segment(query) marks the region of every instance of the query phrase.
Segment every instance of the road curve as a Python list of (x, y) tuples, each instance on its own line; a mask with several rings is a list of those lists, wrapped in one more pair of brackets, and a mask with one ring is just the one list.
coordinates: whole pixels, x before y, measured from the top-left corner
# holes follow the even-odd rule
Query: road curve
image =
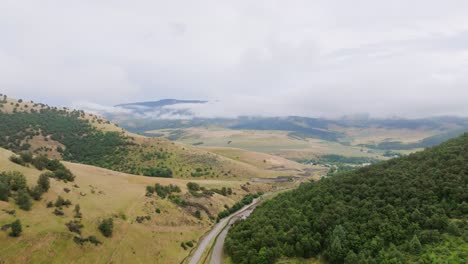
[(224, 228), (216, 239), (215, 244), (214, 243), (212, 254), (211, 252), (210, 264), (218, 264), (222, 263), (223, 259), (224, 245), (227, 234), (232, 224), (233, 224), (239, 219), (244, 219), (248, 217), (253, 211), (258, 204), (258, 203), (252, 205), (248, 207), (248, 209), (235, 216), (232, 217), (229, 222)]
[[(214, 227), (199, 243), (188, 264), (198, 264), (203, 254), (207, 249), (211, 241), (222, 232), (225, 228), (228, 223), (229, 225), (231, 221), (234, 217), (236, 219), (242, 216), (244, 212), (248, 210), (257, 205), (260, 200), (258, 198), (253, 200), (252, 204), (247, 205), (240, 210), (225, 218), (215, 225)], [(222, 247), (221, 249), (221, 257), (222, 255)], [(224, 245), (224, 238), (222, 241)], [(226, 232), (227, 234), (227, 229)]]

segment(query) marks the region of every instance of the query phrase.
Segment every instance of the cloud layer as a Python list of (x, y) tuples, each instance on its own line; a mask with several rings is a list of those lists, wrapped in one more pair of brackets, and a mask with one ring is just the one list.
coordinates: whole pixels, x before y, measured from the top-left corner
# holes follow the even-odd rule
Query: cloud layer
[(335, 116), (367, 112), (374, 116), (401, 116), (414, 117), (434, 115), (468, 115), (468, 11), (468, 2), (451, 0), (377, 1), (368, 0), (346, 1), (175, 1), (58, 1), (9, 0), (0, 2), (0, 90), (11, 96), (64, 105), (85, 101), (104, 105), (169, 98), (211, 100), (210, 104), (193, 106), (193, 111), (205, 116), (268, 115)]

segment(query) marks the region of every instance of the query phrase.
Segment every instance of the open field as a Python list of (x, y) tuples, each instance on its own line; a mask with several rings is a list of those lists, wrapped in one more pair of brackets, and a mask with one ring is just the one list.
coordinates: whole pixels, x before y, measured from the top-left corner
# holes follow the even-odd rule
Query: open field
[[(207, 208), (211, 214), (215, 215), (222, 210), (225, 204), (231, 206), (246, 194), (245, 187), (251, 192), (261, 191), (266, 192), (288, 187), (295, 183), (275, 184), (266, 184), (248, 183), (244, 180), (190, 180), (207, 188), (231, 187), (234, 194), (227, 197), (217, 194), (212, 197), (193, 198), (187, 191), (186, 185), (189, 180), (144, 177), (121, 173), (86, 165), (63, 162), (76, 176), (76, 181), (67, 183), (51, 180), (51, 188), (43, 197), (41, 201), (34, 201), (32, 210), (28, 212), (18, 209), (14, 202), (0, 202), (0, 209), (16, 209), (16, 217), (0, 211), (0, 226), (10, 223), (16, 218), (20, 219), (23, 225), (23, 235), (18, 238), (10, 238), (5, 231), (0, 232), (0, 260), (10, 263), (119, 263), (139, 262), (160, 263), (178, 263), (188, 255), (189, 251), (181, 248), (180, 243), (184, 241), (197, 241), (213, 224), (205, 212), (202, 212), (202, 221), (193, 216), (193, 208), (182, 208), (165, 199), (145, 196), (145, 187), (157, 183), (162, 185), (175, 184), (182, 189), (181, 197), (187, 201), (200, 204)], [(74, 204), (79, 204), (83, 215), (83, 236), (95, 235), (103, 244), (99, 246), (86, 245), (80, 246), (73, 241), (74, 234), (67, 230), (65, 223), (73, 219), (72, 212)], [(0, 171), (16, 170), (25, 174), (30, 186), (34, 185), (41, 172), (35, 169), (17, 165), (7, 160), (13, 153), (0, 148)], [(72, 201), (72, 207), (63, 209), (66, 215), (62, 217), (53, 215), (53, 208), (46, 208), (46, 202), (55, 200), (59, 195)], [(114, 234), (112, 238), (104, 238), (97, 229), (100, 219), (114, 217)], [(136, 216), (151, 216), (151, 220), (140, 223), (135, 222)], [(69, 193), (64, 192), (64, 188), (71, 189)], [(156, 208), (160, 209), (160, 214), (155, 212)]]
[(388, 129), (375, 127), (357, 128), (346, 128), (335, 126), (330, 129), (345, 133), (347, 137), (351, 140), (351, 145), (366, 144), (376, 144), (381, 143), (387, 141), (398, 141), (404, 143), (412, 143), (417, 142), (425, 138), (435, 135), (442, 131), (425, 130), (420, 128), (416, 129)]
[[(204, 128), (169, 129), (149, 131), (148, 134), (163, 135), (167, 136), (177, 130), (181, 135), (177, 140), (183, 143), (198, 146), (222, 155), (232, 151), (230, 150), (221, 151), (222, 148), (237, 148), (251, 151), (267, 153), (294, 160), (299, 160), (316, 158), (322, 155), (335, 154), (351, 157), (363, 157), (381, 159), (385, 159), (382, 152), (369, 149), (358, 145), (359, 144), (374, 144), (390, 140), (406, 142), (415, 142), (435, 133), (427, 131), (397, 129), (393, 130), (385, 129), (352, 129), (340, 131), (346, 134), (352, 144), (343, 144), (338, 142), (312, 138), (304, 138), (292, 135), (286, 131), (260, 130), (234, 130), (216, 127)], [(404, 151), (406, 153), (414, 150)]]

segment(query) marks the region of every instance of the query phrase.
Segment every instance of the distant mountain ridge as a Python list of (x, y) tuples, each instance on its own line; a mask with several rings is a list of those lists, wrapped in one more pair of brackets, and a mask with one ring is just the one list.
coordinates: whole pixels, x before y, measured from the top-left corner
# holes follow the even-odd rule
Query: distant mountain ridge
[[(131, 112), (124, 115), (126, 119), (134, 117), (135, 118), (152, 119), (191, 118), (195, 116), (189, 107), (183, 107), (183, 105), (188, 104), (204, 104), (209, 101), (197, 100), (189, 100), (167, 99), (162, 99), (155, 101), (149, 101), (129, 103), (115, 105), (114, 107), (128, 110)], [(110, 112), (105, 112), (102, 114), (109, 118), (117, 118), (123, 115)], [(168, 108), (168, 106), (174, 106), (177, 105), (182, 105), (181, 107), (177, 108)]]
[(150, 107), (160, 107), (169, 105), (182, 104), (201, 104), (206, 103), (209, 101), (195, 100), (188, 100), (168, 99), (161, 99), (163, 100), (154, 101), (150, 101), (140, 102), (121, 104), (115, 105), (115, 107), (120, 107), (129, 108), (137, 106)]
[(271, 116), (258, 116), (253, 113), (249, 116), (229, 117), (202, 117), (193, 105), (197, 105), (209, 108), (208, 101), (202, 100), (160, 99), (162, 100), (128, 103), (115, 105), (115, 109), (105, 109), (98, 112), (105, 117), (132, 132), (143, 134), (147, 132), (160, 129), (186, 129), (192, 127), (221, 127), (236, 130), (272, 130), (289, 132), (291, 137), (300, 139), (311, 138), (316, 138), (329, 141), (348, 142), (349, 140), (344, 132), (350, 130), (381, 129), (396, 130), (401, 129), (431, 131), (430, 137), (420, 142), (413, 142), (409, 144), (392, 140), (391, 138), (382, 142), (366, 144), (367, 147), (385, 150), (423, 148), (438, 144), (450, 138), (458, 136), (464, 132), (468, 131), (468, 118), (447, 116), (409, 119), (395, 117), (389, 118), (371, 118), (367, 115), (356, 117), (345, 117), (334, 119), (294, 116), (275, 117)]

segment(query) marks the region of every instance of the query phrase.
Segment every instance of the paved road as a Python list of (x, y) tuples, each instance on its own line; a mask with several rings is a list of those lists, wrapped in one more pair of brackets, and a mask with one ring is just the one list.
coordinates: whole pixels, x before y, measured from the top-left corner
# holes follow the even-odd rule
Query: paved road
[[(223, 231), (228, 223), (230, 223), (233, 218), (237, 217), (236, 219), (242, 216), (244, 212), (256, 206), (259, 201), (258, 197), (257, 199), (254, 199), (252, 203), (246, 206), (237, 212), (223, 219), (218, 223), (214, 227), (202, 240), (198, 245), (196, 249), (189, 262), (189, 264), (196, 264), (200, 261), (203, 254), (207, 249), (211, 241), (219, 234)], [(222, 244), (221, 249), (219, 257), (222, 257)], [(222, 239), (222, 243), (224, 244), (224, 239)], [(219, 261), (214, 263), (220, 263)], [(219, 253), (217, 251), (217, 256)]]
[(220, 234), (217, 238), (214, 245), (213, 250), (210, 261), (210, 264), (218, 264), (222, 263), (223, 259), (224, 243), (228, 232), (232, 224), (233, 224), (239, 219), (244, 218), (244, 219), (248, 217), (253, 211), (258, 204), (254, 204), (254, 205), (249, 206), (248, 210), (246, 210), (235, 216), (231, 218), (228, 225), (222, 230)]

